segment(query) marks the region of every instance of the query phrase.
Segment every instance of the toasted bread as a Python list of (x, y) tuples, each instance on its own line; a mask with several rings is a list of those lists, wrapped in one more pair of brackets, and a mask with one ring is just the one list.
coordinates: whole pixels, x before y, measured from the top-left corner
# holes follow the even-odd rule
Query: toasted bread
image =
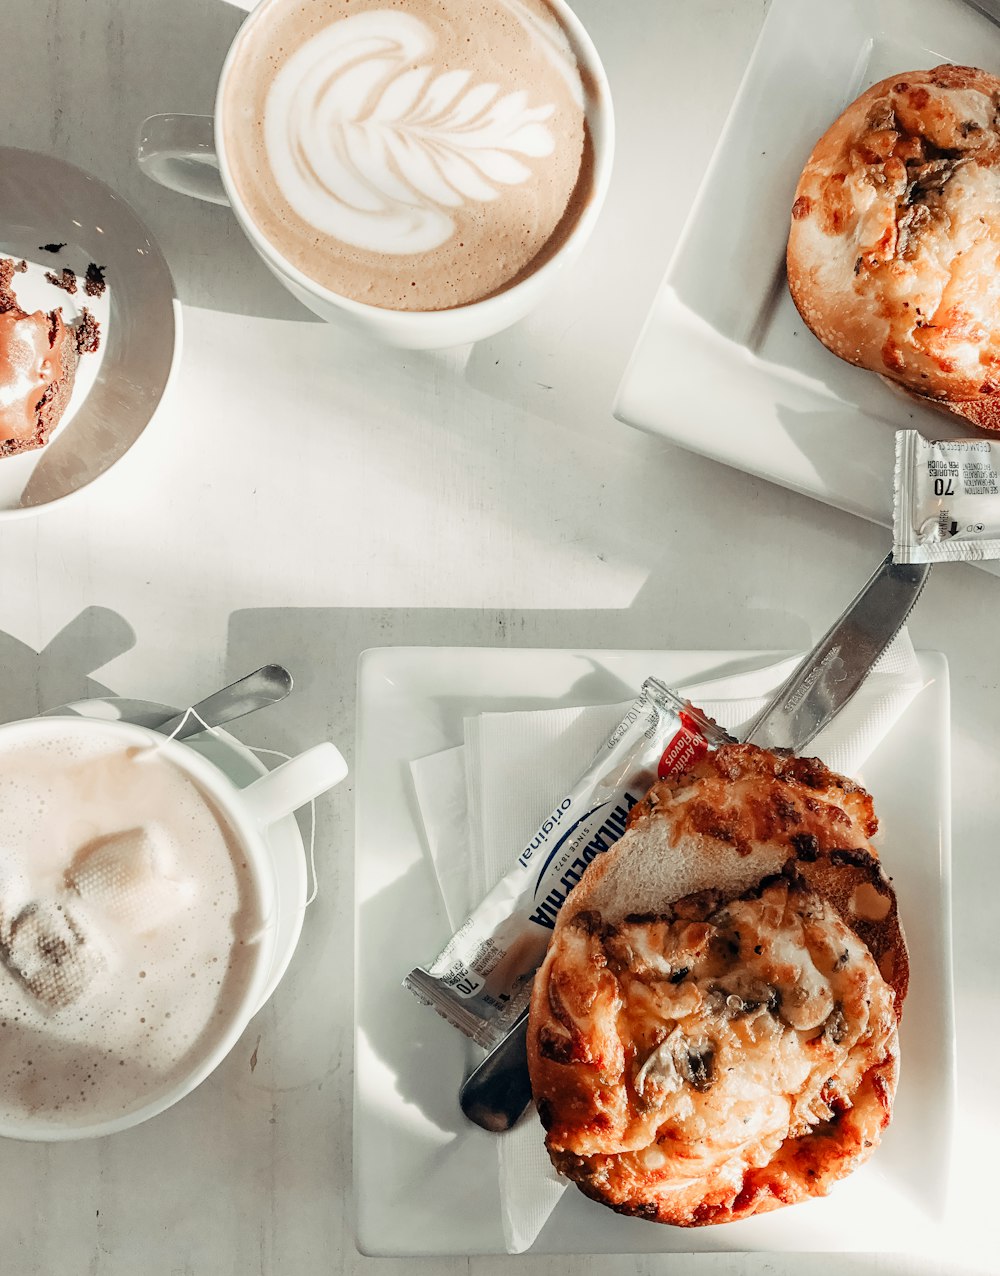
[(1000, 296), (995, 265), (1000, 248), (1000, 131), (995, 104), (1000, 98), (1000, 79), (978, 69), (951, 65), (890, 76), (866, 91), (844, 111), (817, 143), (801, 175), (793, 200), (786, 269), (791, 295), (805, 323), (828, 348), (843, 359), (897, 381), (933, 405), (989, 430), (1000, 428)]
[(528, 1029), (528, 1054), (533, 1089), (553, 1163), (588, 1195), (622, 1212), (684, 1226), (728, 1221), (820, 1194), (870, 1155), (890, 1117), (898, 1070), (897, 1021), (907, 989), (908, 963), (894, 895), (869, 839), (878, 828), (867, 793), (814, 760), (784, 758), (749, 745), (732, 745), (710, 754), (685, 774), (657, 783), (631, 813), (629, 830), (614, 848), (592, 864), (560, 913), (545, 962), (535, 979)]

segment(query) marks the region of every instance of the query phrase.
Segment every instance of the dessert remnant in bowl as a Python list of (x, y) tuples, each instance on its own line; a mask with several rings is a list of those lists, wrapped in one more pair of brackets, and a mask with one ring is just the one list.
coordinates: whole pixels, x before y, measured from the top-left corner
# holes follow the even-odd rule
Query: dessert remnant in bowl
[[(76, 324), (64, 322), (61, 308), (28, 312), (19, 304), (14, 288), (15, 274), (24, 273), (27, 263), (0, 257), (0, 458), (43, 447), (69, 406), (80, 356), (97, 351), (100, 338), (98, 321), (85, 308)], [(76, 291), (76, 276), (67, 268), (49, 280), (68, 292)], [(74, 282), (70, 289), (68, 275)]]

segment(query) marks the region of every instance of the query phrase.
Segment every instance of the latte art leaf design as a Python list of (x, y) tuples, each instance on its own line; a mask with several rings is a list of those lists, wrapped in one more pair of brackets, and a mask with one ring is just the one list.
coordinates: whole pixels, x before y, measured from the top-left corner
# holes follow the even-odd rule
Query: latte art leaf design
[(501, 187), (525, 183), (534, 171), (525, 161), (544, 158), (554, 152), (554, 138), (545, 123), (555, 112), (554, 104), (532, 106), (526, 88), (503, 93), (497, 83), (476, 82), (470, 70), (437, 70), (433, 63), (435, 39), (427, 24), (398, 11), (370, 11), (335, 22), (301, 47), (276, 75), (265, 105), (265, 133), (269, 160), (279, 186), (292, 208), (311, 226), (356, 247), (382, 253), (408, 254), (428, 251), (447, 241), (456, 229), (451, 210), (497, 198)]

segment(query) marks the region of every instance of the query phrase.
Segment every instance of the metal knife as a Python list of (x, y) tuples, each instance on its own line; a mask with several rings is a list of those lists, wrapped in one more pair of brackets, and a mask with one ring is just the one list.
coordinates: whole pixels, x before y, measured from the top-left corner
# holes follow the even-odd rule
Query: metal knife
[[(836, 622), (797, 667), (744, 734), (745, 741), (765, 747), (801, 752), (853, 698), (876, 662), (902, 628), (921, 593), (931, 567), (925, 564), (894, 564), (890, 552)], [(483, 1128), (498, 1133), (511, 1127), (531, 1100), (526, 1053), (527, 1014), (525, 1010), (504, 1037), (466, 1079), (460, 1092), (460, 1105), (466, 1117)]]
[(744, 741), (772, 749), (782, 748), (798, 754), (843, 710), (863, 684), (875, 663), (898, 634), (926, 583), (929, 564), (894, 564), (890, 552), (836, 622), (787, 679), (744, 735)]
[(997, 25), (1000, 25), (1000, 0), (970, 0), (971, 5), (975, 8), (992, 22)]

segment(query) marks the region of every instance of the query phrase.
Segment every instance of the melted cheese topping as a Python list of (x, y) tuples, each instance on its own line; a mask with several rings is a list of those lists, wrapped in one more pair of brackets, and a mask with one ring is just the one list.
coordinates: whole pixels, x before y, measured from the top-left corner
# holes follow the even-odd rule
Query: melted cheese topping
[(820, 340), (841, 357), (899, 381), (918, 393), (953, 401), (985, 400), (1000, 390), (1000, 275), (995, 267), (1000, 256), (1000, 80), (976, 69), (949, 66), (897, 76), (874, 86), (847, 109), (818, 143), (801, 176), (793, 206), (788, 255), (789, 280), (795, 304)]
[[(554, 937), (547, 968), (550, 1013), (540, 1035), (541, 1054), (574, 1070), (577, 1086), (544, 1095), (550, 1147), (558, 1166), (602, 1195), (625, 1200), (673, 1190), (698, 1178), (740, 1189), (747, 1170), (769, 1164), (787, 1142), (833, 1126), (851, 1106), (868, 1070), (895, 1049), (894, 996), (865, 946), (819, 895), (781, 878), (753, 897), (717, 907), (710, 896), (680, 902), (669, 917), (631, 919), (616, 927), (605, 926), (595, 913), (583, 913)], [(593, 1101), (584, 1121), (581, 1085)]]

